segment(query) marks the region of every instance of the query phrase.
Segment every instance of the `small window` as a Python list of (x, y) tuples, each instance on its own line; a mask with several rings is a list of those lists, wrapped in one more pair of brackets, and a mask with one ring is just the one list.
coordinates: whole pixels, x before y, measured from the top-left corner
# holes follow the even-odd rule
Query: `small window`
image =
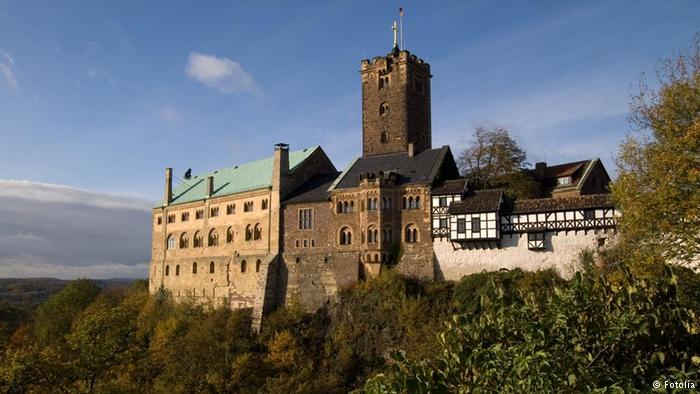
[(561, 177), (557, 178), (557, 181), (558, 185), (568, 185), (572, 183), (572, 178), (569, 176), (565, 176), (567, 177)]
[(196, 232), (193, 239), (193, 247), (195, 248), (199, 248), (203, 246), (203, 237), (200, 232)]
[(179, 245), (180, 249), (185, 249), (189, 247), (189, 239), (187, 233), (183, 233), (180, 237), (180, 240)]
[(380, 105), (379, 109), (379, 113), (382, 117), (383, 116), (389, 113), (389, 105), (385, 102), (381, 104)]
[(198, 219), (203, 219), (204, 217), (204, 210), (202, 209), (198, 209), (197, 211), (196, 209), (195, 218)]
[(210, 217), (217, 217), (219, 214), (219, 208), (217, 207), (213, 207), (211, 208), (210, 209)]
[(254, 232), (253, 237), (254, 240), (261, 240), (262, 238), (262, 229), (260, 224), (256, 224), (254, 228)]
[(179, 265), (180, 264), (176, 265), (175, 271), (175, 275), (178, 276), (179, 276), (180, 272), (180, 268)]
[(167, 241), (167, 249), (175, 249), (175, 243), (176, 245), (175, 238), (172, 234), (168, 236)]
[(227, 230), (226, 241), (228, 243), (232, 243), (234, 240), (234, 231), (233, 227), (229, 227)]
[(439, 197), (438, 206), (441, 207), (446, 207), (448, 206), (447, 197)]
[(209, 269), (209, 273), (211, 274), (215, 273), (215, 264), (212, 260), (210, 263)]
[(313, 210), (309, 208), (310, 209), (300, 209), (298, 212), (299, 218), (299, 229), (303, 230), (312, 229), (313, 227)]
[(252, 212), (254, 207), (254, 205), (253, 201), (249, 201), (244, 203), (244, 212)]
[(241, 263), (241, 273), (245, 273), (247, 270), (247, 264), (246, 260), (242, 260)]
[(477, 233), (481, 232), (481, 219), (477, 217), (473, 217), (471, 220), (471, 229), (472, 233)]
[(162, 218), (163, 217), (159, 216), (157, 218), (157, 224), (160, 225), (162, 224)]
[(303, 246), (304, 248), (308, 248), (308, 241), (309, 240), (305, 239), (303, 241)]
[(312, 248), (317, 246), (316, 245), (315, 239), (311, 239), (311, 246)]
[(226, 210), (226, 214), (229, 215), (235, 214), (235, 204), (228, 204)]
[(247, 225), (246, 227), (245, 234), (245, 240), (247, 241), (251, 241), (253, 238), (253, 228), (251, 225)]
[(533, 250), (545, 250), (545, 232), (537, 232), (535, 233), (528, 233), (528, 249)]
[(175, 221), (175, 214), (171, 214), (169, 215), (168, 215), (167, 219), (167, 223), (174, 223)]
[(585, 210), (583, 212), (584, 219), (589, 220), (595, 219), (595, 210), (589, 209)]
[(258, 259), (256, 262), (256, 267), (255, 271), (258, 272), (260, 272), (261, 264), (262, 266), (262, 261)]
[(389, 134), (386, 132), (382, 132), (381, 136), (380, 141), (382, 144), (385, 144), (389, 142)]
[(184, 222), (189, 220), (189, 212), (182, 212), (181, 217), (181, 221), (183, 221)]
[(418, 234), (417, 230), (414, 225), (409, 225), (405, 227), (405, 236), (404, 238), (406, 243), (414, 243), (418, 242)]
[(165, 276), (169, 276), (169, 265), (166, 265), (165, 268)]
[(267, 199), (263, 199), (261, 203), (261, 209), (263, 210), (267, 210), (268, 208), (268, 201)]
[(197, 274), (197, 264), (195, 261), (192, 266), (192, 274)]
[(218, 246), (218, 234), (215, 229), (212, 229), (209, 234), (208, 239), (208, 246), (212, 247), (213, 246)]
[(295, 247), (298, 248), (300, 247), (301, 243), (301, 241), (297, 239), (296, 241), (295, 239)]

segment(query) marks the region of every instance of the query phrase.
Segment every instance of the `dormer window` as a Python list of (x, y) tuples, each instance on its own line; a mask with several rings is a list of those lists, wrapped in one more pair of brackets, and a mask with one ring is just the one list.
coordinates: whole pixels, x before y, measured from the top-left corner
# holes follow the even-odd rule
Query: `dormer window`
[(557, 178), (557, 184), (560, 185), (568, 185), (572, 183), (572, 179), (571, 176), (567, 176), (565, 177), (561, 177)]

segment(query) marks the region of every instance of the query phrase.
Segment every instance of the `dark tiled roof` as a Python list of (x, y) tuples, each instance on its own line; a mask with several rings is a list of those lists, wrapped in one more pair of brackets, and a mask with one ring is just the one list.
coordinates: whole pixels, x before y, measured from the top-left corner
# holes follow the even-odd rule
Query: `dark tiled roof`
[(484, 190), (476, 191), (466, 197), (462, 201), (452, 202), (450, 205), (448, 212), (452, 214), (476, 213), (481, 212), (490, 212), (499, 210), (503, 194), (503, 189), (494, 189), (492, 190)]
[(340, 174), (339, 172), (328, 174), (320, 174), (313, 177), (291, 193), (289, 197), (282, 202), (285, 203), (316, 202), (325, 201), (329, 199), (329, 194), (328, 189)]
[(407, 152), (403, 152), (358, 158), (348, 170), (344, 174), (340, 182), (336, 185), (336, 189), (353, 188), (358, 186), (360, 182), (360, 175), (366, 173), (393, 172), (398, 174), (397, 184), (416, 183), (428, 183), (432, 182), (449, 148), (446, 145), (441, 148), (425, 150), (417, 154), (413, 157), (408, 157)]
[(461, 178), (457, 179), (445, 181), (441, 184), (432, 189), (431, 194), (434, 195), (457, 194), (460, 194), (464, 192), (467, 185), (467, 178)]
[(547, 198), (537, 199), (517, 200), (506, 203), (503, 208), (503, 213), (523, 213), (546, 212), (576, 209), (601, 208), (612, 208), (614, 207), (609, 194), (593, 194), (589, 195), (561, 198)]
[[(585, 167), (591, 160), (582, 161), (566, 163), (550, 166), (545, 167), (543, 176), (539, 179), (546, 179), (570, 176), (572, 175), (581, 168)], [(531, 170), (536, 175), (537, 177), (535, 170)]]

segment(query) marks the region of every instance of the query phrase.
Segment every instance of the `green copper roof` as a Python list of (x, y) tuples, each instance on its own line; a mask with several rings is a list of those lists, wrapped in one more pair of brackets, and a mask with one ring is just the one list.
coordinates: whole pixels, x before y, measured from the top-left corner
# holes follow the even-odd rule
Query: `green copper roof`
[[(173, 199), (169, 205), (181, 204), (206, 199), (206, 180), (208, 176), (213, 176), (213, 185), (214, 190), (212, 198), (263, 188), (271, 187), (272, 172), (274, 157), (271, 156), (260, 160), (225, 168), (215, 171), (195, 176), (188, 180), (184, 180), (178, 185), (173, 185)], [(320, 146), (316, 145), (305, 149), (289, 153), (289, 159), (290, 171), (294, 171), (296, 167), (308, 158)], [(165, 204), (161, 202), (157, 207), (161, 207)]]

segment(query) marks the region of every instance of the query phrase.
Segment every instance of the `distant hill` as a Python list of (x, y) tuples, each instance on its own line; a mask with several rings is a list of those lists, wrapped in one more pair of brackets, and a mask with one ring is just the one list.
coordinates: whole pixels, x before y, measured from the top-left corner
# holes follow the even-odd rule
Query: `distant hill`
[[(0, 305), (9, 306), (23, 310), (32, 310), (47, 300), (53, 294), (59, 291), (71, 281), (52, 278), (0, 278)], [(133, 279), (115, 278), (117, 279), (94, 280), (99, 287), (107, 289), (112, 288), (126, 287), (130, 285), (138, 279)]]

